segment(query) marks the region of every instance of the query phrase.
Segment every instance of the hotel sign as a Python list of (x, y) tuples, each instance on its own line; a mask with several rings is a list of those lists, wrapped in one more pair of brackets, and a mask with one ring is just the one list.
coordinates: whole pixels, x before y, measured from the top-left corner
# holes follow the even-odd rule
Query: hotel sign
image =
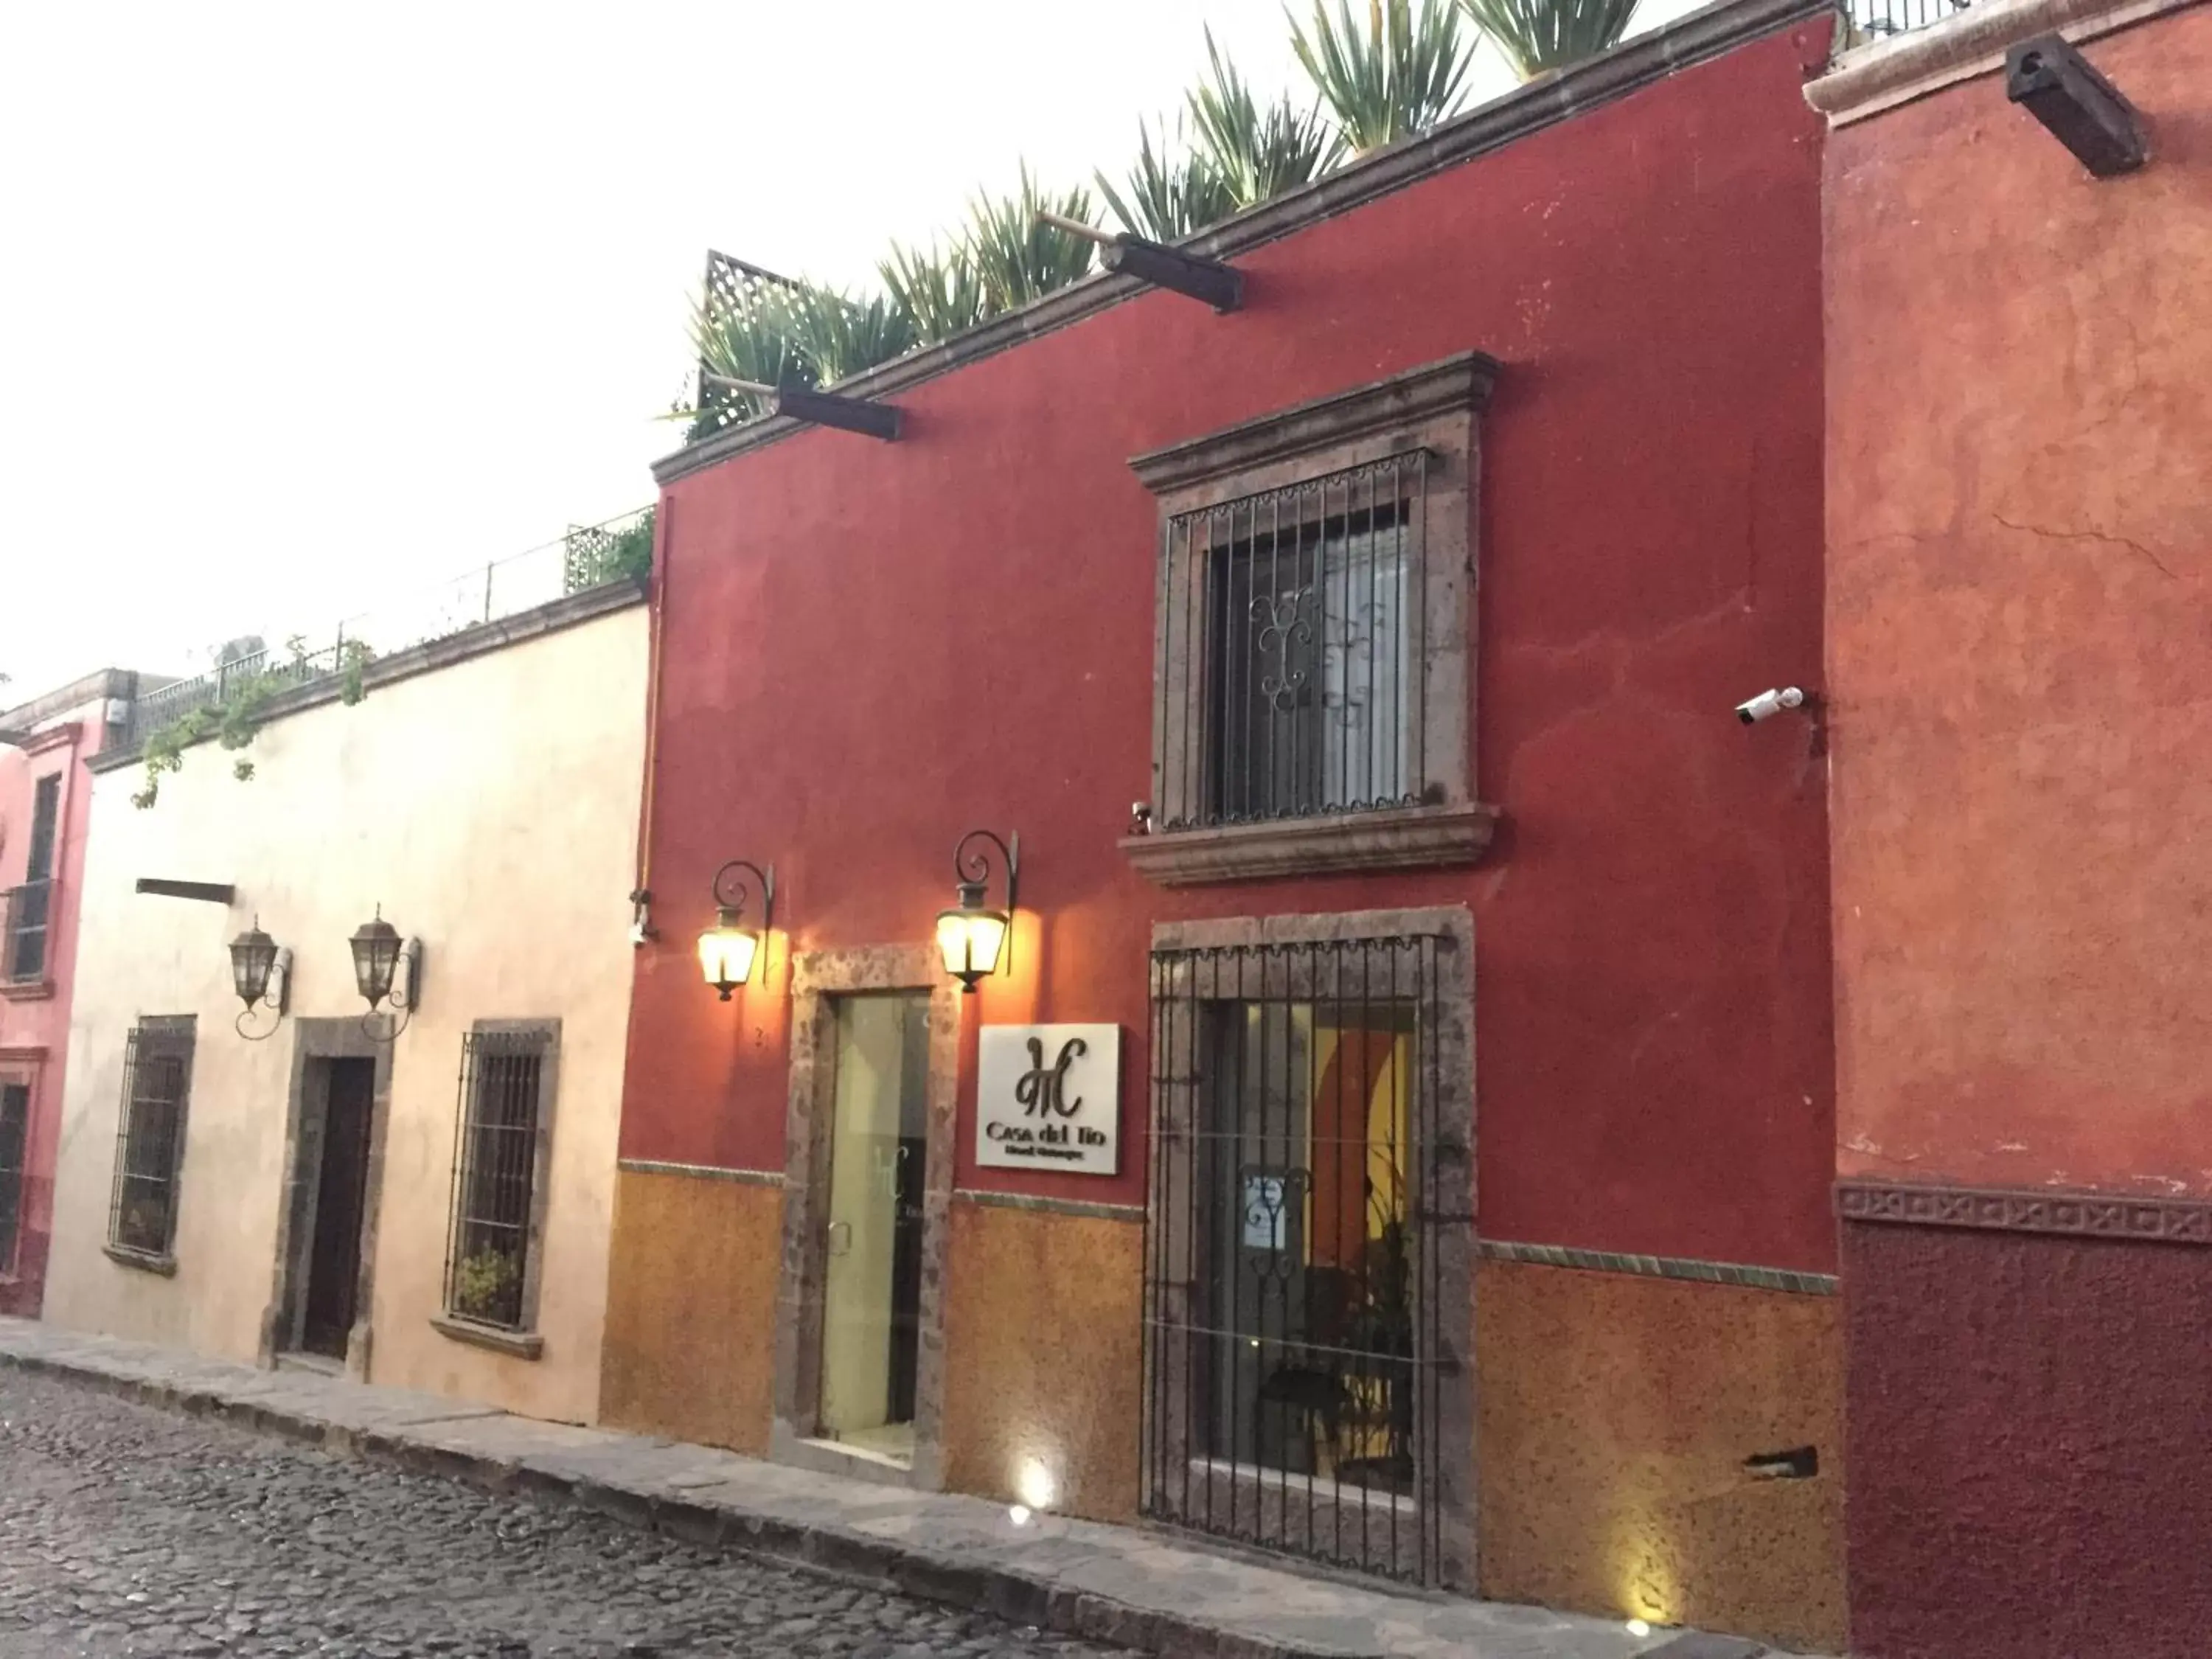
[(980, 1029), (976, 1158), (980, 1165), (1110, 1176), (1118, 1173), (1120, 1027), (1115, 1024), (985, 1025)]

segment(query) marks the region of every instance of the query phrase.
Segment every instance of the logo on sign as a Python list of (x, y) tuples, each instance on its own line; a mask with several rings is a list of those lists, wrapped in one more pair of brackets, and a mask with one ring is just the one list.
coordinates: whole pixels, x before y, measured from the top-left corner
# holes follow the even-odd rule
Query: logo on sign
[(982, 1165), (1111, 1176), (1118, 1171), (1120, 1027), (1107, 1025), (985, 1026), (980, 1030), (975, 1157)]
[(1026, 1040), (1032, 1066), (1016, 1085), (1015, 1097), (1027, 1115), (1073, 1116), (1081, 1108), (1082, 1099), (1066, 1100), (1066, 1079), (1071, 1065), (1087, 1052), (1087, 1045), (1081, 1037), (1070, 1037), (1062, 1046), (1055, 1063), (1048, 1068), (1043, 1063), (1044, 1042), (1034, 1035)]

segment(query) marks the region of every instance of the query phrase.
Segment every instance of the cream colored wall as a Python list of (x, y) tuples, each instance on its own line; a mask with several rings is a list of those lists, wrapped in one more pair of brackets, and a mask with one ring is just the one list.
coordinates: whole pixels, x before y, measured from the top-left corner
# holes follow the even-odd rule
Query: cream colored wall
[[(375, 1237), (369, 1380), (493, 1401), (532, 1415), (572, 1420), (595, 1417), (631, 963), (628, 936), (647, 678), (647, 611), (638, 605), (370, 690), (357, 706), (325, 705), (272, 723), (252, 745), (257, 776), (240, 783), (219, 748), (194, 748), (149, 811), (131, 807), (138, 769), (100, 775), (94, 788), (46, 1316), (52, 1322), (252, 1360), (272, 1302), (295, 1024), (257, 1043), (236, 1036), (226, 944), (255, 920), (295, 953), (292, 1016), (358, 1018), (347, 938), (375, 908), (426, 948), (422, 1007), (396, 1042)], [(526, 1361), (455, 1342), (428, 1323), (441, 1306), (462, 1036), (480, 1018), (562, 1020), (538, 1316), (543, 1357)], [(118, 1264), (104, 1255), (126, 1034), (140, 1015), (198, 1016), (173, 1279)], [(234, 883), (231, 907), (134, 894), (137, 878)]]

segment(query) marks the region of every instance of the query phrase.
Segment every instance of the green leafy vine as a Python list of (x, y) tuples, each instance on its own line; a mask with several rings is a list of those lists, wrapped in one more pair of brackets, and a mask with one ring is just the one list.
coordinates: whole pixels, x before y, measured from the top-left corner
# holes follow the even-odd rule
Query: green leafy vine
[[(190, 710), (150, 733), (141, 748), (145, 769), (145, 786), (131, 797), (134, 807), (145, 811), (158, 802), (162, 775), (182, 770), (184, 750), (211, 738), (225, 750), (238, 751), (250, 748), (258, 733), (271, 701), (295, 678), (282, 672), (261, 672), (236, 678), (226, 687), (221, 701)], [(232, 775), (240, 781), (250, 781), (255, 775), (254, 761), (241, 755), (232, 765)]]

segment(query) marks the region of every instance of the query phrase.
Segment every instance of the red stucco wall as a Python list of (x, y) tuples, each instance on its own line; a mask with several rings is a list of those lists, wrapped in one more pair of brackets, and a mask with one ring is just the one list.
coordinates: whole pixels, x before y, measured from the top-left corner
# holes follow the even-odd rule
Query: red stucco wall
[(107, 731), (97, 707), (71, 711), (68, 720), (37, 733), (25, 748), (0, 749), (0, 889), (22, 882), (29, 850), (33, 793), (38, 781), (54, 774), (62, 777), (46, 974), (40, 984), (0, 994), (0, 1073), (31, 1084), (31, 1110), (25, 1154), (25, 1190), (14, 1271), (0, 1279), (0, 1314), (34, 1316), (40, 1312), (52, 1223), (52, 1177), (58, 1143), (77, 935), (77, 908), (88, 818), (89, 776), (82, 763), (98, 750)]
[[(1826, 28), (1778, 35), (1248, 255), (1249, 307), (1227, 319), (1171, 295), (1150, 295), (900, 394), (908, 430), (897, 445), (814, 430), (677, 482), (665, 495), (665, 659), (651, 842), (659, 942), (639, 952), (623, 1140), (627, 1157), (781, 1169), (786, 1081), (781, 967), (728, 1007), (702, 988), (690, 955), (715, 864), (734, 855), (776, 865), (777, 921), (802, 949), (921, 939), (951, 893), (951, 847), (970, 826), (1020, 832), (1024, 864), (1016, 972), (968, 1000), (969, 1086), (975, 1018), (1120, 1021), (1129, 1033), (1120, 1180), (975, 1170), (963, 1131), (960, 1182), (1140, 1204), (1148, 929), (1164, 918), (1464, 902), (1475, 915), (1481, 1227), (1488, 1236), (1821, 1269), (1831, 1263), (1831, 1040), (1824, 784), (1802, 722), (1740, 729), (1730, 705), (1767, 685), (1814, 679), (1820, 659), (1819, 127), (1799, 93)], [(1478, 679), (1479, 791), (1509, 815), (1500, 842), (1479, 870), (1163, 892), (1131, 872), (1114, 843), (1148, 783), (1156, 513), (1127, 457), (1473, 347), (1507, 365), (1484, 428)]]
[(1852, 1652), (1869, 1659), (2200, 1659), (2212, 1645), (2212, 1250), (1911, 1227), (1853, 1227), (1845, 1233), (1848, 1522)]
[(1841, 1169), (1872, 1176), (2212, 1194), (2212, 866), (2203, 844), (2212, 818), (2212, 635), (2205, 626), (2212, 520), (2204, 475), (2212, 429), (2212, 11), (2197, 8), (2089, 45), (2086, 53), (2149, 116), (2155, 159), (2138, 175), (2097, 183), (1987, 76), (1832, 135), (1829, 154), (1830, 684), (1838, 703), (1833, 792)]

